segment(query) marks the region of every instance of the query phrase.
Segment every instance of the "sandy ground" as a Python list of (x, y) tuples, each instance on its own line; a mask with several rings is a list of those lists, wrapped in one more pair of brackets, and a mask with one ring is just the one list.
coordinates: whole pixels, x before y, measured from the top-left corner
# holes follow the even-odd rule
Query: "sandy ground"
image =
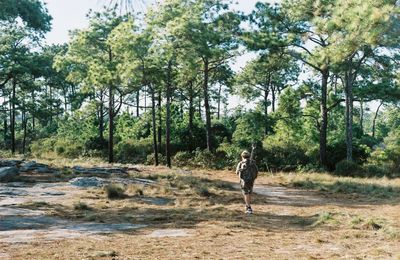
[[(230, 171), (186, 171), (174, 170), (173, 174), (190, 175), (192, 179), (201, 178), (205, 182), (223, 181), (233, 187), (223, 191), (211, 190), (211, 194), (204, 197), (195, 196), (187, 190), (166, 192), (159, 187), (152, 187), (152, 193), (143, 188), (145, 196), (133, 196), (119, 200), (108, 200), (101, 191), (69, 189), (66, 185), (59, 185), (57, 189), (66, 195), (44, 193), (43, 197), (35, 195), (20, 204), (9, 205), (0, 200), (1, 207), (45, 212), (44, 217), (60, 218), (67, 223), (93, 223), (109, 225), (123, 223), (142, 226), (135, 228), (96, 233), (91, 233), (87, 230), (79, 230), (79, 236), (61, 236), (51, 237), (51, 228), (45, 225), (41, 227), (42, 233), (33, 235), (30, 239), (0, 240), (0, 259), (198, 259), (400, 259), (400, 198), (376, 199), (366, 196), (301, 190), (280, 186), (276, 179), (262, 174), (257, 180), (253, 202), (254, 215), (243, 214), (244, 208), (236, 177)], [(0, 237), (14, 236), (17, 231), (33, 232), (36, 228), (5, 230), (1, 225), (5, 215), (0, 214)], [(80, 211), (72, 209), (77, 200), (87, 203), (92, 210)], [(146, 174), (168, 174), (172, 171), (165, 168), (148, 168)], [(16, 222), (23, 219), (23, 212), (13, 212)], [(31, 208), (35, 201), (44, 201), (48, 203), (36, 208)], [(166, 198), (166, 203), (154, 203)]]

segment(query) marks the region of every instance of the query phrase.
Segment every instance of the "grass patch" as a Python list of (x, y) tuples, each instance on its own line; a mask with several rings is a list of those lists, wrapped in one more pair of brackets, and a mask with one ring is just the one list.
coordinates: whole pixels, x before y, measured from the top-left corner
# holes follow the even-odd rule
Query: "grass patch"
[(374, 198), (384, 199), (400, 197), (400, 181), (395, 180), (391, 181), (387, 179), (368, 179), (344, 177), (336, 177), (325, 174), (310, 174), (310, 176), (306, 176), (306, 174), (298, 174), (300, 175), (293, 176), (289, 175), (280, 177), (283, 182), (282, 184), (288, 186), (297, 188), (321, 191), (326, 191), (336, 193), (364, 195)]
[(126, 198), (127, 195), (125, 193), (126, 190), (124, 186), (120, 184), (117, 184), (114, 183), (104, 186), (104, 189), (106, 193), (108, 199), (117, 199)]
[(376, 220), (378, 219), (370, 218), (362, 225), (362, 228), (368, 230), (378, 230), (382, 228), (383, 226), (383, 225), (382, 221)]
[(128, 185), (127, 191), (128, 193), (133, 195), (134, 196), (143, 196), (144, 194), (143, 185), (135, 184), (132, 184)]
[(20, 205), (20, 207), (26, 208), (29, 209), (38, 209), (43, 207), (47, 207), (51, 205), (50, 204), (46, 202), (42, 201), (29, 201), (31, 202), (27, 202)]
[(79, 201), (77, 202), (75, 202), (74, 205), (73, 204), (75, 210), (88, 210), (92, 209), (88, 206), (89, 205), (83, 202)]
[(330, 212), (323, 212), (319, 214), (317, 219), (313, 224), (312, 226), (315, 226), (328, 223), (328, 222), (332, 222), (334, 219), (334, 214)]

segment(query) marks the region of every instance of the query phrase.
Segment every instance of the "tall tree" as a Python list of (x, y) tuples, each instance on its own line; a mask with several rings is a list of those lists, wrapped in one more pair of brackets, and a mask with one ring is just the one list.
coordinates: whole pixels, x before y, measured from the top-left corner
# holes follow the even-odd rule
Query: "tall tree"
[[(122, 105), (122, 97), (124, 93), (121, 83), (120, 75), (116, 72), (120, 57), (116, 56), (111, 45), (109, 37), (113, 29), (117, 27), (121, 22), (126, 21), (126, 17), (117, 15), (115, 10), (106, 10), (100, 13), (94, 13), (90, 15), (89, 28), (75, 32), (66, 54), (58, 57), (56, 64), (57, 69), (61, 69), (65, 68), (68, 72), (67, 79), (74, 83), (82, 83), (87, 91), (94, 93), (92, 94), (100, 93), (101, 110), (107, 105), (104, 102), (103, 96), (108, 97), (108, 160), (111, 164), (114, 160), (113, 151), (113, 143), (114, 119), (118, 113)], [(115, 101), (117, 95), (118, 102)], [(100, 111), (99, 115), (102, 115), (102, 111)]]

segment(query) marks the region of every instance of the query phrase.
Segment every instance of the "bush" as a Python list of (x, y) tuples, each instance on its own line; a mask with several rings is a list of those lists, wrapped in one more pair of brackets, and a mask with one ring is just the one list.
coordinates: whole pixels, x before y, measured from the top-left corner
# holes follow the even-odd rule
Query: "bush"
[(298, 144), (281, 140), (274, 142), (266, 140), (263, 145), (265, 150), (265, 154), (263, 156), (263, 165), (267, 165), (275, 170), (290, 171), (296, 170), (300, 165), (305, 165), (309, 164), (311, 160), (307, 155), (305, 150)]
[(34, 156), (39, 158), (46, 157), (46, 155), (50, 155), (49, 154), (54, 152), (54, 147), (57, 140), (53, 137), (48, 138), (42, 139), (33, 142), (31, 146), (31, 152), (33, 155)]
[(360, 166), (359, 168), (358, 164), (352, 161), (344, 160), (342, 160), (335, 165), (335, 174), (341, 176), (349, 176), (353, 177), (357, 176), (358, 173), (359, 175)]
[(362, 171), (365, 176), (368, 177), (382, 177), (390, 175), (390, 171), (382, 166), (367, 164), (362, 167)]
[[(145, 164), (148, 165), (154, 165), (155, 161), (155, 155), (156, 154), (152, 153), (148, 155), (147, 155)], [(166, 163), (166, 158), (163, 154), (159, 153), (158, 154), (159, 164), (165, 165)]]
[(187, 166), (191, 166), (193, 163), (192, 158), (193, 160), (193, 153), (189, 152), (177, 152), (173, 158), (172, 160), (174, 165), (175, 165), (179, 167)]
[(85, 150), (82, 144), (79, 143), (79, 142), (66, 139), (57, 139), (54, 145), (54, 150), (57, 154), (68, 158), (74, 158), (82, 156)]
[(147, 155), (152, 153), (153, 149), (152, 138), (146, 138), (148, 139), (135, 140), (131, 139), (123, 140), (115, 145), (115, 157), (117, 161), (125, 163), (145, 163), (147, 159)]

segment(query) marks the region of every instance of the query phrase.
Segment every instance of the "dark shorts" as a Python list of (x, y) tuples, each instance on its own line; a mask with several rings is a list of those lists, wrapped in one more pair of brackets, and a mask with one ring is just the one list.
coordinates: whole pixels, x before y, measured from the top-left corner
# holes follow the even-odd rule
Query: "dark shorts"
[(250, 182), (246, 182), (242, 179), (240, 179), (241, 189), (243, 194), (247, 195), (248, 194), (252, 194), (253, 191), (254, 181)]

